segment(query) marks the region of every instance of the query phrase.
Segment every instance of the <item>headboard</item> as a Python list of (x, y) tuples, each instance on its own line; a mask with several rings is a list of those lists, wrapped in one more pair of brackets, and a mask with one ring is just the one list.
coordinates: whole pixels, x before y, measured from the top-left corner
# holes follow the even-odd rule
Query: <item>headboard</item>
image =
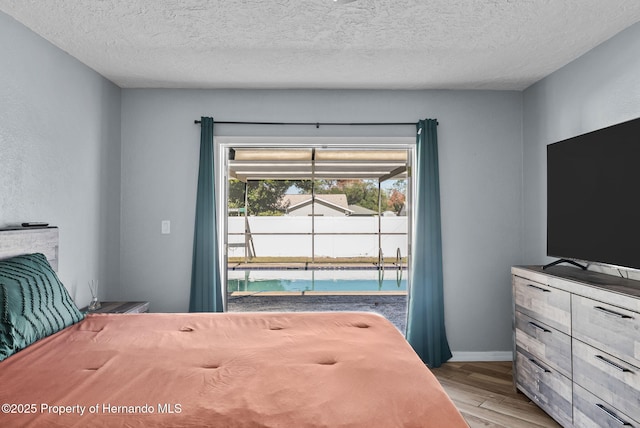
[(36, 253), (40, 253), (44, 254), (54, 270), (57, 271), (58, 267), (58, 258), (59, 236), (57, 227), (33, 228), (29, 227), (21, 228), (12, 228), (0, 229), (0, 260), (23, 254)]

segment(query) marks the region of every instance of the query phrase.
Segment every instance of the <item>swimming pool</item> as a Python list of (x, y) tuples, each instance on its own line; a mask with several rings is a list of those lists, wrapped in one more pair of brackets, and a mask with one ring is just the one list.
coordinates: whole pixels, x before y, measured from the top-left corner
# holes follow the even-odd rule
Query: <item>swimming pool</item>
[(398, 269), (384, 271), (374, 270), (229, 270), (227, 280), (227, 292), (232, 293), (288, 292), (319, 292), (328, 293), (335, 292), (339, 293), (346, 292), (391, 292), (406, 293), (407, 288), (406, 271)]

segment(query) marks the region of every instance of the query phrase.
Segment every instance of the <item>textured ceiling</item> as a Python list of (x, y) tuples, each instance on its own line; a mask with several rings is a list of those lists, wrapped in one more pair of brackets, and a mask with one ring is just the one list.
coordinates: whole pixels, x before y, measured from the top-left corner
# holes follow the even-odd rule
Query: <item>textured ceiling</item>
[(327, 0), (1, 0), (0, 9), (123, 88), (169, 87), (174, 88), (271, 88), (510, 89), (521, 90), (566, 64), (640, 19), (640, 0), (361, 0), (341, 5)]

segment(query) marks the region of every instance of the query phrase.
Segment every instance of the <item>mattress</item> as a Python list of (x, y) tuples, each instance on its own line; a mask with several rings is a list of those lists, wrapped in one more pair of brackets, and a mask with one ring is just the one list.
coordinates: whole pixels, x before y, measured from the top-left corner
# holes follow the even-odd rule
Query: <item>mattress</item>
[(396, 328), (384, 318), (374, 313), (327, 313), (109, 314), (89, 314), (84, 320), (33, 344), (0, 363), (0, 425), (7, 427), (43, 426), (48, 427), (90, 426), (157, 427), (463, 427), (467, 425), (443, 389)]

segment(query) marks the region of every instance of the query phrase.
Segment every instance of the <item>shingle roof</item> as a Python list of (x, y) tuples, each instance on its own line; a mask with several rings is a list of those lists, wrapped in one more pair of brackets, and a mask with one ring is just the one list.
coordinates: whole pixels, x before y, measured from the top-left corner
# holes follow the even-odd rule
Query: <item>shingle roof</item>
[(351, 215), (364, 216), (369, 216), (378, 215), (378, 212), (361, 206), (352, 204), (347, 207), (354, 213)]
[[(350, 209), (348, 205), (347, 198), (345, 194), (316, 194), (316, 200), (321, 200), (344, 209), (346, 210)], [(282, 206), (290, 208), (308, 202), (312, 199), (310, 194), (284, 194), (282, 201)]]

